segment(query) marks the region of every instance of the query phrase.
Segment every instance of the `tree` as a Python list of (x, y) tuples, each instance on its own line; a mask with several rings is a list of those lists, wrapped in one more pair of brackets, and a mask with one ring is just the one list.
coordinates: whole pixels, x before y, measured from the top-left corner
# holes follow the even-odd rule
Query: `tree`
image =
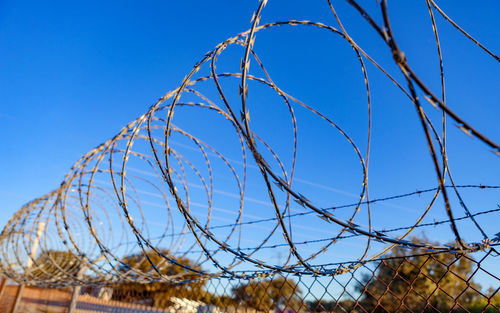
[[(113, 298), (125, 301), (131, 301), (145, 300), (158, 307), (166, 307), (170, 305), (169, 298), (174, 297), (185, 298), (193, 300), (200, 300), (204, 294), (203, 287), (206, 281), (198, 279), (201, 277), (197, 273), (170, 262), (155, 251), (149, 250), (146, 254), (140, 253), (127, 256), (121, 260), (124, 264), (118, 268), (119, 272), (126, 273), (132, 280), (134, 276), (140, 277), (146, 275), (153, 280), (158, 277), (159, 281), (145, 284), (141, 283), (124, 283), (113, 286)], [(158, 273), (154, 269), (151, 263), (155, 264), (155, 266), (161, 274), (170, 276), (174, 275), (178, 275), (180, 280), (184, 280), (189, 281), (179, 284), (168, 282), (162, 282)], [(174, 259), (178, 263), (195, 270), (201, 270), (201, 266), (197, 264), (185, 257), (179, 257)], [(160, 254), (171, 256), (169, 250), (160, 250)]]
[(340, 301), (333, 300), (329, 301), (323, 300), (315, 300), (307, 302), (307, 308), (308, 312), (358, 312), (352, 309), (355, 307), (356, 301), (347, 299), (345, 300), (338, 300)]
[(80, 259), (75, 254), (70, 251), (47, 250), (42, 252), (34, 261), (30, 271), (30, 274), (40, 280), (47, 281), (66, 280), (69, 278), (74, 278), (78, 276), (80, 269)]
[(252, 280), (245, 284), (242, 284), (232, 289), (233, 296), (236, 301), (245, 306), (253, 308), (257, 310), (266, 312), (270, 310), (275, 309), (279, 306), (282, 306), (295, 311), (300, 310), (303, 304), (300, 296), (302, 292), (298, 286), (293, 280), (281, 277), (262, 280)]
[(333, 300), (334, 301), (317, 300), (313, 300), (315, 301), (308, 301), (306, 302), (307, 306), (309, 312), (332, 312), (336, 306), (337, 302)]
[[(409, 310), (421, 312), (428, 310), (433, 311), (437, 310), (448, 312), (452, 308), (457, 309), (456, 302), (460, 303), (463, 307), (470, 307), (477, 299), (478, 295), (475, 290), (480, 290), (480, 286), (476, 283), (469, 279), (473, 272), (473, 262), (470, 257), (448, 253), (426, 254), (424, 250), (414, 247), (406, 249), (398, 245), (389, 256), (394, 257), (381, 261), (374, 274), (365, 277), (362, 284), (356, 289), (363, 294), (360, 305), (366, 310), (377, 312), (392, 312)], [(422, 242), (418, 238), (413, 238), (412, 242)], [(418, 255), (405, 258), (404, 255)]]
[(498, 289), (490, 288), (486, 293), (486, 295), (491, 295), (490, 301), (488, 304), (488, 299), (481, 297), (478, 299), (474, 300), (472, 304), (468, 308), (471, 312), (494, 313), (498, 313), (500, 310), (500, 293)]

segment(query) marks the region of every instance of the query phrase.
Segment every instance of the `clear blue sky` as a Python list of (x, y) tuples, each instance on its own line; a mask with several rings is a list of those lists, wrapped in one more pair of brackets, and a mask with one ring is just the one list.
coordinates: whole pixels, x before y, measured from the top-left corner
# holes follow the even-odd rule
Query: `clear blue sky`
[[(166, 1), (148, 2), (124, 1), (106, 4), (101, 1), (71, 2), (1, 1), (0, 6), (0, 225), (24, 203), (57, 187), (70, 167), (84, 153), (116, 134), (121, 127), (141, 114), (161, 96), (178, 85), (194, 64), (218, 43), (250, 27), (250, 18), (258, 3), (254, 1)], [(275, 29), (258, 35), (255, 47), (274, 80), (281, 88), (333, 118), (364, 148), (366, 135), (366, 111), (364, 87), (360, 70), (349, 46), (337, 37), (321, 31), (298, 29)], [(435, 176), (418, 119), (412, 104), (372, 66), (368, 66), (373, 98), (373, 137), (370, 170), (372, 198), (407, 192), (436, 186)], [(499, 64), (437, 16), (443, 48), (448, 102), (449, 106), (494, 141), (500, 143), (500, 111)], [(320, 147), (321, 153), (302, 154), (303, 165), (298, 165), (297, 177), (352, 194), (359, 193), (361, 179), (352, 176), (349, 168), (358, 175), (357, 161), (342, 139), (322, 130), (304, 115), (307, 124), (302, 146)], [(424, 1), (390, 1), (391, 17), (396, 36), (410, 63), (435, 93), (439, 94), (439, 72), (432, 30)], [(500, 184), (500, 159), (492, 154), (484, 144), (463, 134), (450, 123), (449, 156), (458, 184)], [(499, 19), (500, 2), (491, 0), (474, 4), (469, 1), (438, 1), (442, 8), (464, 28), (494, 52), (500, 53)], [(387, 48), (356, 12), (342, 1), (334, 1), (352, 37), (371, 55), (402, 81)], [(325, 1), (271, 1), (263, 12), (262, 23), (290, 19), (317, 21), (337, 26)], [(487, 195), (472, 193), (466, 199), (475, 211), (494, 208), (499, 201), (498, 192)], [(255, 105), (259, 133), (273, 133), (268, 120), (281, 119)], [(353, 198), (336, 195), (338, 199), (312, 189), (308, 197), (326, 205), (339, 205)], [(398, 223), (391, 214), (381, 212), (376, 223), (382, 227), (384, 222)], [(499, 231), (492, 222), (484, 221), (490, 236)], [(437, 121), (440, 115), (426, 103), (426, 111)], [(263, 102), (265, 93), (257, 93), (254, 99)], [(411, 208), (419, 201), (397, 204)], [(374, 0), (370, 10), (379, 16)], [(231, 68), (238, 69), (238, 56)], [(323, 164), (320, 169), (310, 164)], [(457, 205), (457, 215), (463, 215)]]

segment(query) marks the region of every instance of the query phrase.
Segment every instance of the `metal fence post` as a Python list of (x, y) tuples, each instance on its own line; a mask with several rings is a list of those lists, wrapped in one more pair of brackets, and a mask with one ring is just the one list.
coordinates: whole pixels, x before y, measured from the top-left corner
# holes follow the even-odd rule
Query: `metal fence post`
[(2, 281), (0, 284), (0, 301), (6, 288), (6, 284), (8, 279), (4, 277), (3, 276)]
[(17, 290), (14, 303), (10, 312), (11, 313), (17, 313), (21, 302), (23, 290), (24, 290), (25, 286), (24, 284), (20, 284)]
[[(68, 313), (75, 313), (79, 295), (80, 295), (81, 289), (81, 285), (77, 285), (73, 287), (72, 295), (71, 296), (69, 308)], [(81, 280), (87, 267), (86, 267), (85, 263), (87, 259), (84, 255), (82, 258), (82, 262), (80, 263), (79, 268), (77, 275), (77, 280)]]
[(79, 284), (78, 286), (74, 286), (73, 289), (70, 302), (68, 313), (75, 313), (79, 295), (80, 295), (81, 287)]
[[(33, 261), (36, 256), (36, 254), (41, 236), (45, 227), (45, 222), (40, 222), (38, 225), (36, 237), (31, 250), (29, 258), (26, 264), (26, 272), (29, 272), (33, 263)], [(15, 301), (11, 311), (11, 313), (18, 313), (18, 311), (22, 298), (22, 294), (24, 290), (25, 286), (25, 284), (20, 284), (16, 294)]]

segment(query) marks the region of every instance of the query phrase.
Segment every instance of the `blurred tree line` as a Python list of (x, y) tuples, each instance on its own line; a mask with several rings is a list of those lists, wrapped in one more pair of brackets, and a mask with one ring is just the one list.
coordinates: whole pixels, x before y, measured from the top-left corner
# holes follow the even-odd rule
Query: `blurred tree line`
[[(303, 302), (300, 296), (302, 292), (293, 280), (280, 277), (272, 279), (251, 280), (245, 283), (236, 285), (230, 289), (232, 295), (218, 295), (207, 291), (206, 280), (200, 280), (198, 274), (175, 264), (167, 262), (156, 252), (148, 251), (147, 255), (142, 253), (125, 257), (122, 261), (125, 265), (120, 267), (119, 271), (133, 275), (133, 269), (141, 274), (147, 273), (149, 277), (161, 277), (153, 268), (151, 263), (155, 264), (158, 271), (164, 275), (176, 275), (184, 282), (180, 283), (156, 282), (150, 284), (128, 283), (113, 286), (113, 298), (122, 301), (143, 301), (148, 298), (155, 307), (165, 308), (172, 305), (171, 297), (193, 300), (222, 307), (237, 306), (249, 307), (261, 311), (275, 310), (279, 304), (298, 311)], [(176, 257), (176, 262), (198, 271), (202, 267), (186, 257)], [(162, 250), (160, 254), (169, 255), (169, 250)]]
[[(133, 283), (125, 283), (112, 286), (114, 300), (148, 304), (163, 308), (171, 306), (173, 297), (198, 301), (222, 307), (249, 308), (266, 313), (270, 311), (281, 312), (287, 311), (298, 312), (401, 312), (499, 312), (500, 302), (500, 288), (484, 291), (479, 284), (471, 278), (477, 269), (476, 263), (471, 257), (466, 255), (443, 253), (430, 255), (417, 248), (397, 247), (360, 279), (350, 294), (354, 297), (347, 299), (305, 301), (302, 291), (294, 280), (280, 276), (263, 279), (254, 279), (237, 283), (230, 282), (219, 285), (218, 281), (202, 280), (198, 274), (183, 267), (170, 263), (155, 252), (139, 253), (124, 257), (118, 270), (132, 277), (146, 275), (151, 278), (160, 277), (150, 263), (154, 263), (158, 271), (164, 275), (175, 275), (185, 281), (180, 284), (165, 282), (155, 282), (147, 284)], [(49, 251), (41, 254), (35, 263), (40, 264), (33, 273), (43, 278), (71, 276), (76, 276), (79, 268), (75, 256), (69, 252)], [(176, 262), (199, 271), (202, 267), (186, 257), (176, 257)], [(207, 290), (222, 289), (224, 295), (212, 293)], [(162, 255), (170, 255), (168, 250), (161, 250)], [(422, 241), (414, 237), (413, 242)], [(416, 255), (405, 259), (405, 255)]]

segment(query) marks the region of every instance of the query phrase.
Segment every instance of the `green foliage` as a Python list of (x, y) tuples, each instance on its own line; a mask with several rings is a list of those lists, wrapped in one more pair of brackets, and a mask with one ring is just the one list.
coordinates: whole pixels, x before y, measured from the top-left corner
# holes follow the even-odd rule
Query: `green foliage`
[(483, 297), (478, 298), (480, 299), (475, 299), (468, 308), (469, 311), (475, 313), (475, 312), (494, 313), (498, 313), (499, 311), (500, 310), (496, 309), (500, 307), (500, 293), (499, 289), (496, 290), (492, 288), (490, 288), (486, 293), (486, 295), (493, 295), (495, 296), (491, 297), (489, 305), (487, 299)]
[(226, 308), (231, 306), (235, 308), (238, 304), (238, 303), (233, 297), (226, 295), (217, 296), (209, 293), (209, 297), (208, 301), (204, 301), (205, 303), (215, 305), (222, 308)]
[(327, 311), (328, 312), (332, 312), (338, 302), (334, 301), (316, 300), (313, 301), (309, 301), (306, 303), (308, 311), (311, 312), (323, 312)]
[[(399, 258), (384, 260), (377, 269), (374, 276), (365, 276), (363, 286), (358, 286), (357, 290), (364, 294), (360, 305), (367, 310), (377, 312), (391, 312), (411, 310), (421, 312), (428, 310), (432, 311), (436, 309), (442, 312), (448, 312), (452, 309), (459, 311), (455, 305), (455, 299), (464, 307), (469, 307), (478, 301), (478, 293), (474, 290), (480, 290), (480, 286), (476, 283), (469, 279), (472, 274), (474, 262), (465, 256), (446, 253), (414, 256), (407, 259)], [(398, 257), (406, 255), (416, 255), (424, 253), (421, 249), (415, 248), (405, 249), (397, 246), (389, 256)], [(419, 242), (419, 239), (413, 238), (413, 242)]]
[(307, 301), (307, 308), (308, 312), (357, 312), (352, 310), (355, 305), (355, 301), (351, 300), (342, 300), (338, 301), (338, 302), (334, 300), (330, 301), (320, 300), (316, 300), (312, 301)]
[(288, 309), (299, 311), (301, 308), (303, 303), (300, 296), (302, 292), (298, 286), (293, 280), (281, 277), (264, 280), (252, 280), (245, 284), (242, 284), (232, 289), (233, 296), (236, 301), (244, 306), (253, 308), (257, 310), (266, 312), (275, 309), (280, 304)]
[[(172, 297), (185, 298), (193, 300), (199, 300), (203, 295), (203, 288), (205, 281), (199, 279), (199, 275), (194, 272), (177, 265), (170, 262), (154, 251), (148, 251), (147, 255), (142, 253), (130, 255), (122, 259), (123, 264), (119, 269), (120, 272), (125, 273), (130, 276), (140, 276), (146, 273), (149, 278), (160, 278), (160, 274), (153, 269), (152, 262), (161, 274), (170, 276), (175, 275), (180, 279), (188, 282), (180, 284), (165, 282), (155, 282), (146, 284), (136, 283), (126, 283), (113, 286), (113, 298), (129, 302), (149, 300), (151, 304), (163, 308), (170, 305), (169, 299)], [(196, 270), (201, 270), (200, 266), (189, 259), (184, 257), (179, 257), (174, 260), (180, 264)], [(160, 254), (169, 255), (169, 250), (162, 250)]]
[(41, 280), (47, 281), (72, 277), (77, 277), (80, 269), (80, 262), (76, 255), (69, 251), (48, 250), (41, 253), (34, 261), (30, 273), (34, 276)]

